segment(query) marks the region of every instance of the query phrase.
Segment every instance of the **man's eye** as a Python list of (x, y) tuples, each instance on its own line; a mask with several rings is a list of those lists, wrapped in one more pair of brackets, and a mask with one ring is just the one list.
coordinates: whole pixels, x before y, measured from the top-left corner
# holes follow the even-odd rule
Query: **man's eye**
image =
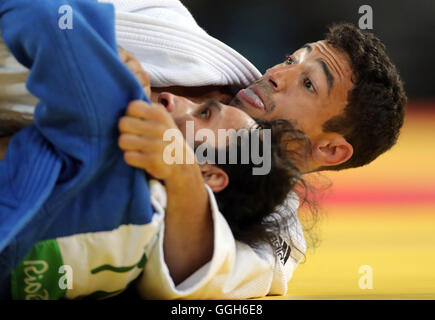
[(290, 56), (287, 56), (285, 62), (286, 65), (291, 65), (295, 64), (295, 60)]
[(311, 90), (315, 90), (314, 89), (313, 83), (309, 80), (311, 79), (306, 78), (305, 80), (304, 78), (304, 85), (307, 89)]
[(211, 111), (210, 108), (206, 107), (207, 108), (203, 108), (200, 113), (200, 117), (204, 119), (209, 119), (211, 115)]

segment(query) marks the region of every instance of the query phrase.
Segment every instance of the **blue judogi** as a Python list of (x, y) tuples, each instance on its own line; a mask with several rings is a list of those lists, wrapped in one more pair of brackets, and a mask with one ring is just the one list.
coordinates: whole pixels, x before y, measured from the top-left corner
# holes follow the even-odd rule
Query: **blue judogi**
[[(149, 102), (141, 86), (119, 59), (114, 32), (114, 10), (111, 4), (102, 4), (87, 0), (0, 0), (0, 24), (3, 40), (19, 62), (30, 69), (27, 87), (30, 92), (40, 99), (34, 117), (34, 124), (14, 135), (8, 147), (5, 159), (0, 162), (0, 297), (9, 297), (8, 281), (10, 272), (38, 241), (81, 233), (111, 230), (124, 224), (148, 224), (152, 218), (153, 212), (149, 199), (149, 189), (143, 172), (125, 164), (121, 150), (117, 146), (118, 133), (117, 124), (130, 100), (141, 99)], [(72, 30), (59, 27), (59, 7), (67, 4), (72, 10)]]

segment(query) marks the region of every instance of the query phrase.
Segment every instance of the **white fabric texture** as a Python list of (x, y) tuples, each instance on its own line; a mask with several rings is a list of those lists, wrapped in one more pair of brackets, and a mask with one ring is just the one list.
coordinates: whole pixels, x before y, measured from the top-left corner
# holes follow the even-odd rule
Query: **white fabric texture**
[(135, 55), (149, 74), (151, 79), (151, 85), (155, 87), (177, 86), (231, 85), (241, 87), (246, 87), (260, 77), (261, 73), (246, 59), (233, 49), (209, 35), (198, 25), (190, 13), (179, 0), (102, 0), (114, 4), (116, 11), (116, 21), (115, 30), (118, 44)]

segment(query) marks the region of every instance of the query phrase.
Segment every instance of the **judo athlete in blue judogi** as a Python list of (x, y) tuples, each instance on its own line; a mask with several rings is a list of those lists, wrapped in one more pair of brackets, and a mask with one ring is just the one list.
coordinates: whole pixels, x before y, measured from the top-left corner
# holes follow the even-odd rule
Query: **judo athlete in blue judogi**
[[(152, 220), (153, 209), (150, 203), (148, 184), (143, 172), (127, 165), (116, 142), (119, 135), (117, 125), (119, 117), (124, 114), (126, 105), (133, 100), (148, 100), (141, 86), (119, 59), (114, 32), (114, 11), (112, 5), (102, 4), (87, 0), (0, 0), (0, 25), (3, 39), (17, 60), (30, 70), (27, 86), (30, 92), (40, 100), (36, 108), (33, 124), (14, 135), (10, 143), (4, 160), (0, 162), (0, 298), (11, 298), (10, 274), (22, 261), (37, 242), (77, 234), (110, 231), (124, 225), (146, 225)], [(72, 9), (72, 28), (61, 28), (59, 8), (65, 5)]]

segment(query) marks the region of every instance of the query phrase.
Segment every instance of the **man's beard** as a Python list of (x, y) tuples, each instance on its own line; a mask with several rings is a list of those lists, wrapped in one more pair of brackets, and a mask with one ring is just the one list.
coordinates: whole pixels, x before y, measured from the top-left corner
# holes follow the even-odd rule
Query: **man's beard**
[(230, 101), (229, 105), (232, 106), (239, 108), (242, 106), (242, 103), (240, 99), (236, 96)]

